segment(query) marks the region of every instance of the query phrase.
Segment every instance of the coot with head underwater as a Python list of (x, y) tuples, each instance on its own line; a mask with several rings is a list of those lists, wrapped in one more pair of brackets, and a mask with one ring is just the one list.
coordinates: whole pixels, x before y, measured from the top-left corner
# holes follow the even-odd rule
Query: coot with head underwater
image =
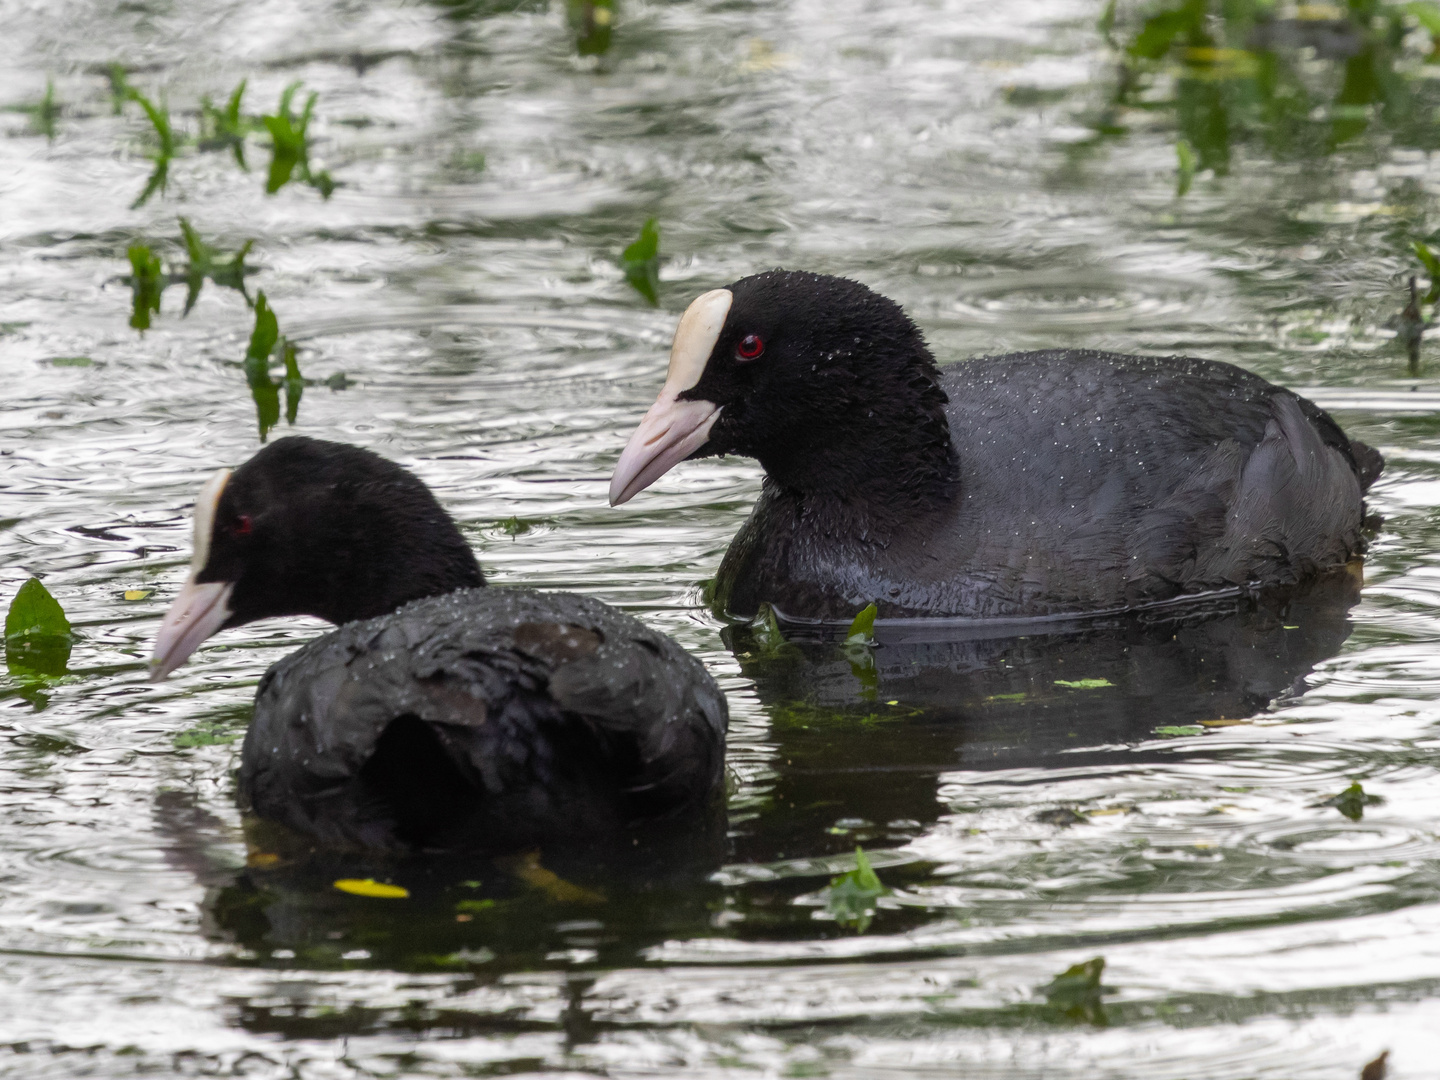
[(422, 482), (392, 461), (355, 447), (292, 436), (269, 445), (232, 473), (221, 471), (206, 485), (196, 503), (194, 556), (189, 578), (161, 625), (152, 662), (154, 678), (164, 678), (212, 633), (268, 616), (310, 614), (341, 625), (273, 665), (262, 678), (242, 754), (239, 783), (242, 804), (258, 815), (333, 846), (411, 852), (437, 850), (500, 852), (550, 846), (630, 843), (723, 815), (722, 768), (727, 712), (724, 696), (700, 663), (669, 638), (592, 598), (485, 586), (480, 568), (458, 529)]
[(697, 297), (677, 328), (665, 386), (621, 455), (610, 486), (611, 503), (624, 503), (683, 459), (730, 453), (758, 458), (766, 473), (761, 498), (726, 553), (716, 579), (716, 599), (734, 615), (750, 616), (765, 602), (790, 619), (846, 620), (873, 600), (883, 618), (1025, 618), (1135, 609), (1193, 594), (1288, 587), (1362, 553), (1363, 493), (1384, 467), (1379, 453), (1347, 436), (1327, 413), (1302, 397), (1229, 364), (1184, 357), (1158, 358), (1069, 349), (985, 357), (939, 369), (916, 326), (894, 302), (851, 280), (777, 269)]

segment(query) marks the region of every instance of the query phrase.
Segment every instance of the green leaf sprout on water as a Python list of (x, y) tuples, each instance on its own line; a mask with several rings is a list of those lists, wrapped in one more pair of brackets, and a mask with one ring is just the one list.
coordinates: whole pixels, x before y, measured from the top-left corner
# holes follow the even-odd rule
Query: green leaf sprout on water
[(1177, 157), (1177, 197), (1184, 197), (1190, 189), (1196, 170), (1197, 159), (1193, 148), (1189, 142), (1182, 138), (1176, 143)]
[(132, 272), (128, 279), (132, 292), (132, 314), (128, 325), (141, 332), (151, 327), (151, 313), (159, 314), (162, 292), (169, 283), (168, 277), (163, 271), (161, 261), (146, 244), (134, 244), (127, 249), (127, 256), (131, 265)]
[(157, 148), (151, 159), (155, 166), (141, 194), (131, 206), (131, 210), (141, 207), (158, 189), (163, 196), (168, 183), (168, 169), (176, 151), (177, 142), (170, 121), (168, 109), (163, 103), (158, 106), (132, 87), (129, 91), (129, 97), (140, 105), (152, 125), (157, 141)]
[(873, 869), (863, 849), (856, 846), (856, 869), (833, 878), (825, 891), (827, 910), (840, 925), (849, 927), (862, 934), (868, 929), (876, 910), (876, 901), (883, 896), (891, 895), (891, 890), (885, 887)]
[(182, 237), (189, 261), (184, 275), (187, 287), (184, 314), (188, 314), (193, 307), (207, 277), (218, 285), (236, 289), (245, 297), (247, 304), (251, 302), (244, 284), (244, 277), (249, 271), (244, 261), (254, 242), (247, 240), (237, 253), (227, 262), (216, 262), (222, 255), (217, 249), (205, 243), (186, 218), (179, 218)]
[(645, 221), (636, 240), (626, 247), (621, 254), (620, 265), (629, 284), (653, 305), (658, 306), (659, 235), (657, 219), (653, 217)]
[(1383, 804), (1383, 797), (1366, 793), (1359, 782), (1354, 782), (1339, 794), (1317, 805), (1327, 807), (1332, 807), (1338, 810), (1351, 821), (1361, 821), (1365, 806)]
[(567, 0), (567, 17), (575, 37), (577, 51), (581, 56), (603, 55), (610, 47), (615, 15), (615, 0)]
[(269, 432), (279, 421), (279, 386), (271, 378), (269, 372), (270, 359), (278, 340), (278, 321), (262, 290), (257, 295), (255, 306), (255, 323), (244, 361), (244, 371), (256, 408), (261, 443), (266, 441)]
[(876, 603), (872, 602), (860, 611), (852, 621), (846, 636), (846, 645), (872, 646), (875, 642), (874, 627), (878, 611)]
[(10, 603), (5, 622), (5, 646), (7, 667), (12, 675), (23, 677), (36, 675), (55, 676), (65, 675), (73, 641), (70, 623), (62, 608), (39, 579), (32, 577), (22, 584)]
[(253, 126), (252, 122), (241, 114), (241, 107), (248, 80), (242, 80), (233, 92), (223, 109), (216, 108), (208, 96), (201, 98), (201, 136), (198, 143), (199, 149), (203, 151), (230, 149), (241, 170), (249, 171), (244, 154), (245, 138)]
[(1097, 1026), (1105, 1026), (1108, 1022), (1101, 997), (1105, 991), (1101, 983), (1105, 962), (1102, 956), (1071, 966), (1039, 990), (1045, 997), (1049, 1008), (1070, 1019), (1084, 1021)]
[(530, 531), (531, 524), (520, 519), (515, 515), (498, 523), (500, 530), (512, 538)]
[(296, 177), (320, 191), (327, 200), (336, 186), (328, 172), (312, 172), (309, 155), (311, 143), (308, 130), (319, 94), (311, 91), (298, 118), (292, 111), (292, 102), (295, 94), (303, 84), (297, 80), (282, 91), (276, 114), (262, 115), (260, 119), (272, 138), (272, 156), (266, 184), (266, 194), (274, 194)]
[(283, 379), (286, 402), (286, 419), (288, 424), (294, 425), (305, 383), (298, 366), (297, 355), (297, 347), (287, 339), (283, 345), (283, 359), (285, 372)]
[(1182, 737), (1203, 735), (1205, 730), (1202, 725), (1162, 725), (1152, 730), (1155, 735), (1163, 737)]

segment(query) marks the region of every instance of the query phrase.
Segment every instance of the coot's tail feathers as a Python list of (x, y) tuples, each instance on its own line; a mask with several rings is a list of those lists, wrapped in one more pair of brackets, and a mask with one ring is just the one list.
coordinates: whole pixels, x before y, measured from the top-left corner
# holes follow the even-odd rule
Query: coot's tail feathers
[(1356, 464), (1356, 470), (1362, 491), (1367, 491), (1383, 471), (1385, 464), (1383, 456), (1376, 450), (1368, 445), (1352, 438), (1349, 445)]
[(487, 589), (463, 591), (414, 603), (383, 619), (350, 624), (306, 646), (273, 667), (263, 680), (242, 757), (240, 792), (253, 811), (334, 845), (410, 849), (517, 850), (557, 840), (593, 840), (637, 822), (717, 805), (727, 712), (723, 696), (700, 664), (667, 638), (594, 600), (571, 595)]

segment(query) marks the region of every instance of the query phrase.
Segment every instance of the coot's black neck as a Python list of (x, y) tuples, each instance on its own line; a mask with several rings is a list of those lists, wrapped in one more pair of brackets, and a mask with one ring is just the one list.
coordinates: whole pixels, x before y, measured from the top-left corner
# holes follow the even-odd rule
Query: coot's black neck
[[(830, 389), (815, 396), (831, 404), (823, 421), (772, 433), (755, 455), (774, 484), (837, 528), (887, 529), (949, 504), (959, 493), (959, 462), (945, 409), (947, 398), (939, 383), (939, 371), (927, 349), (918, 343), (903, 356), (878, 356), (863, 366), (861, 378), (843, 394)], [(838, 374), (821, 370), (815, 378), (825, 380)], [(856, 371), (839, 368), (840, 375)]]

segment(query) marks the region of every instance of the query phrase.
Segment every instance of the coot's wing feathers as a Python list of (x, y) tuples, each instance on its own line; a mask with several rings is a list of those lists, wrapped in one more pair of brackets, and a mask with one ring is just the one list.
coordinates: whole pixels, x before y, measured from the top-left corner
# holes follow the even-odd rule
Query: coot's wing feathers
[[(1175, 593), (1246, 582), (1285, 583), (1317, 567), (1340, 562), (1361, 548), (1361, 491), (1383, 464), (1370, 448), (1351, 442), (1323, 409), (1234, 366), (1190, 358), (1147, 358), (1087, 351), (1056, 350), (979, 359), (944, 369), (944, 381), (970, 524), (959, 531), (956, 556), (990, 572), (991, 585), (980, 602), (999, 612), (1050, 597), (1057, 607), (1141, 602)], [(1101, 584), (1121, 580), (1125, 591), (1102, 596)]]
[(386, 731), (403, 716), (422, 721), (480, 807), (472, 823), (501, 844), (509, 832), (516, 843), (543, 840), (547, 830), (576, 830), (665, 812), (707, 798), (719, 780), (727, 715), (723, 696), (700, 664), (666, 637), (590, 598), (502, 589), (467, 590), (410, 604), (390, 616), (344, 626), (277, 663), (264, 677), (242, 756), (241, 794), (257, 812), (333, 843), (394, 844), (394, 807), (375, 804), (375, 761), (389, 752)]

